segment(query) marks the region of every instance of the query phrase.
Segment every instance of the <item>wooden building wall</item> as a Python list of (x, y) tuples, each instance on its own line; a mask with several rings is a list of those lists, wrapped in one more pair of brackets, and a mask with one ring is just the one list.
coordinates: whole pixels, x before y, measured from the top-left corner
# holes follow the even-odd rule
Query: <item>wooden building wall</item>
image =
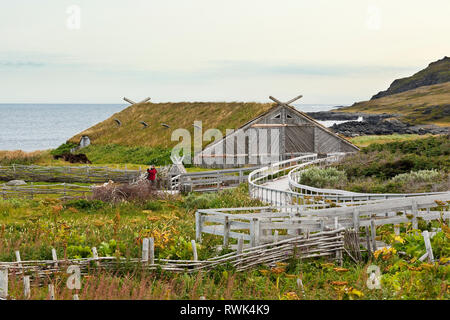
[[(200, 153), (196, 155), (194, 161), (198, 164), (201, 160), (202, 166), (220, 168), (235, 167), (245, 165), (255, 165), (271, 163), (298, 156), (304, 153), (356, 152), (360, 149), (339, 137), (305, 115), (292, 108), (284, 106), (279, 106), (272, 109), (241, 127), (232, 134), (225, 137), (220, 141), (215, 142), (208, 146)], [(261, 144), (264, 134), (267, 138), (267, 143)], [(241, 138), (241, 144), (236, 143), (238, 134)], [(228, 154), (228, 163), (226, 157)]]

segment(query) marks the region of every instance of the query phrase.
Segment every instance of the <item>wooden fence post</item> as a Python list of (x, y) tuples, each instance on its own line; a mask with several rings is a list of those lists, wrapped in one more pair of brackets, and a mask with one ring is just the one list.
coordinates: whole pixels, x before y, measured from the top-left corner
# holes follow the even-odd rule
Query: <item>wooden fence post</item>
[(148, 238), (144, 238), (142, 244), (142, 260), (145, 264), (148, 263), (149, 257), (149, 240)]
[(16, 261), (20, 263), (18, 263), (18, 267), (22, 269), (22, 274), (23, 272), (22, 264), (20, 262), (21, 262), (21, 258), (19, 250), (17, 250), (15, 251)]
[(98, 253), (96, 247), (92, 247), (93, 258), (96, 259), (96, 266), (99, 266), (100, 264), (101, 263), (97, 260), (98, 258)]
[(150, 264), (155, 264), (155, 260), (154, 243), (154, 239), (155, 238), (151, 237), (149, 239), (149, 254)]
[(51, 251), (52, 253), (52, 258), (54, 262), (55, 260), (54, 267), (57, 268), (58, 266), (58, 262), (56, 261), (58, 261), (56, 249), (54, 248), (53, 247)]
[(400, 235), (400, 226), (398, 225), (394, 225), (394, 231), (395, 235)]
[(432, 262), (434, 261), (434, 257), (431, 245), (429, 233), (426, 229), (425, 231), (422, 232), (422, 236), (423, 236), (426, 249), (428, 256), (429, 261)]
[(243, 249), (244, 241), (242, 236), (238, 238), (237, 249), (237, 253), (238, 255), (242, 253)]
[(49, 284), (48, 287), (49, 295), (49, 299), (51, 300), (55, 300), (54, 284), (53, 286), (53, 284)]
[(223, 247), (225, 248), (227, 247), (229, 243), (230, 225), (229, 217), (227, 216), (225, 216), (224, 219), (223, 242)]
[(202, 238), (202, 223), (201, 214), (198, 210), (195, 214), (196, 226), (196, 240), (199, 242), (201, 242)]
[(25, 299), (29, 299), (31, 295), (30, 286), (30, 276), (25, 276), (23, 277), (24, 291), (24, 297)]
[(353, 225), (356, 232), (359, 232), (359, 225), (360, 227), (359, 218), (359, 210), (356, 208), (354, 208), (353, 211)]
[(413, 229), (418, 229), (418, 221), (417, 217), (418, 211), (417, 203), (415, 199), (412, 199), (411, 202), (411, 210), (413, 217), (412, 221), (412, 225)]
[(194, 261), (198, 261), (198, 257), (196, 244), (195, 240), (191, 240), (191, 244), (193, 252), (193, 255)]
[(373, 252), (371, 248), (371, 244), (370, 235), (369, 226), (366, 226), (365, 229), (366, 240), (367, 250), (369, 253), (372, 252)]
[(372, 247), (373, 251), (377, 251), (376, 234), (376, 227), (375, 222), (372, 218), (371, 221), (371, 231)]
[(278, 230), (275, 230), (274, 233), (274, 243), (278, 242), (279, 237), (279, 233)]
[(4, 299), (6, 300), (8, 296), (8, 269), (6, 268), (4, 269), (0, 269), (0, 299)]
[(250, 246), (252, 247), (256, 246), (256, 223), (257, 219), (255, 218), (253, 218), (250, 222)]

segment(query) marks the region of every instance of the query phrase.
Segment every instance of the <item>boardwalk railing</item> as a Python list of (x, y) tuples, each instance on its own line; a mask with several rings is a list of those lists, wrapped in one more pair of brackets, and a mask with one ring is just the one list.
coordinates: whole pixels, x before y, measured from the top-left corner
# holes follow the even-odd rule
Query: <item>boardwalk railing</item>
[(448, 207), (450, 202), (450, 192), (442, 194), (398, 199), (391, 199), (369, 203), (361, 203), (357, 206), (344, 204), (338, 207), (332, 207), (328, 204), (317, 204), (283, 207), (262, 207), (240, 208), (212, 209), (197, 210), (196, 215), (196, 239), (201, 242), (203, 233), (222, 236), (224, 246), (228, 245), (230, 238), (247, 240), (252, 247), (261, 244), (294, 237), (303, 233), (318, 232), (340, 228), (359, 230), (360, 227), (370, 227), (375, 228), (380, 225), (392, 224), (394, 225), (411, 222), (414, 229), (418, 229), (418, 222), (421, 218), (426, 221), (444, 219), (450, 219), (450, 211), (443, 211), (444, 207)]
[[(248, 180), (250, 196), (259, 199), (264, 202), (277, 206), (287, 206), (305, 203), (305, 199), (313, 198), (319, 201), (331, 201), (335, 203), (357, 203), (363, 201), (380, 200), (394, 198), (400, 198), (442, 194), (442, 192), (424, 193), (396, 194), (357, 193), (341, 190), (316, 188), (300, 184), (298, 181), (300, 179), (302, 170), (307, 167), (313, 165), (326, 165), (338, 161), (347, 154), (344, 153), (332, 153), (320, 159), (317, 154), (307, 155), (276, 163), (256, 170), (250, 173)], [(286, 179), (286, 190), (275, 189), (264, 185), (266, 182), (277, 180)]]
[(52, 182), (64, 182), (71, 183), (75, 182), (88, 183), (100, 183), (107, 182), (110, 180), (117, 182), (130, 182), (140, 176), (141, 172), (140, 170), (113, 169), (108, 167), (84, 166), (60, 166), (13, 165), (9, 166), (0, 166), (0, 180), (5, 181), (19, 179), (37, 182), (41, 181)]
[(323, 160), (300, 165), (290, 171), (288, 175), (289, 181), (289, 186), (291, 190), (304, 195), (320, 197), (336, 202), (346, 202), (351, 201), (351, 202), (397, 198), (412, 197), (437, 194), (442, 194), (443, 192), (413, 193), (386, 193), (382, 194), (378, 193), (360, 193), (347, 191), (343, 190), (319, 188), (311, 187), (306, 185), (300, 184), (302, 172), (306, 166), (317, 164), (325, 164), (336, 161), (331, 159), (327, 158), (318, 160)]
[(201, 192), (219, 191), (219, 190), (238, 186), (238, 185), (247, 181), (249, 173), (259, 167), (243, 167), (245, 168), (227, 169), (210, 171), (194, 172), (181, 174), (171, 178), (171, 182), (172, 190), (178, 190), (184, 192), (188, 192), (192, 191)]

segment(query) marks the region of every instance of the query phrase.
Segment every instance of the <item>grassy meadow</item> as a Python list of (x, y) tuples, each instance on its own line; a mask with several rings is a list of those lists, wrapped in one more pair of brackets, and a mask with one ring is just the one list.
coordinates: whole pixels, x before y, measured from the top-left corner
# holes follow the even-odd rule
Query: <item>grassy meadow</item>
[[(420, 230), (429, 230), (433, 227), (442, 227), (442, 231), (431, 240), (437, 263), (421, 262), (417, 260), (425, 251), (423, 239), (415, 234), (410, 223), (401, 226), (401, 236), (395, 236), (391, 227), (378, 227), (378, 238), (392, 244), (393, 249), (376, 251), (373, 256), (363, 252), (364, 261), (357, 264), (345, 256), (343, 266), (326, 259), (313, 259), (305, 261), (292, 258), (274, 268), (269, 268), (263, 265), (247, 272), (236, 272), (233, 268), (221, 267), (211, 271), (192, 274), (163, 272), (159, 271), (145, 272), (135, 266), (125, 270), (99, 270), (92, 268), (88, 275), (82, 277), (82, 288), (78, 293), (81, 299), (198, 299), (202, 296), (208, 299), (272, 299), (291, 300), (314, 299), (450, 299), (449, 283), (450, 229), (445, 225), (436, 221), (431, 224), (419, 223)], [(110, 204), (94, 200), (75, 200), (64, 202), (54, 199), (30, 200), (0, 200), (0, 261), (15, 261), (14, 251), (19, 249), (23, 260), (38, 259), (51, 259), (51, 248), (56, 248), (58, 256), (70, 258), (92, 257), (92, 247), (96, 246), (100, 256), (139, 257), (142, 249), (141, 245), (143, 237), (155, 237), (155, 257), (178, 259), (192, 259), (190, 240), (194, 238), (195, 223), (194, 214), (196, 208), (228, 207), (260, 204), (249, 198), (246, 185), (233, 190), (223, 191), (218, 194), (192, 194), (187, 197), (161, 198), (141, 202)], [(61, 273), (44, 280), (44, 286), (38, 287), (32, 282), (31, 299), (48, 299), (47, 283), (53, 283), (56, 288), (56, 299), (72, 299), (72, 293), (65, 286), (67, 274)], [(226, 252), (217, 250), (221, 238), (207, 235), (198, 247), (199, 258), (203, 259)], [(367, 267), (373, 264), (379, 266), (382, 272), (381, 289), (373, 291), (367, 287)], [(10, 277), (10, 298), (23, 299), (22, 280)], [(297, 285), (300, 278), (303, 285)]]

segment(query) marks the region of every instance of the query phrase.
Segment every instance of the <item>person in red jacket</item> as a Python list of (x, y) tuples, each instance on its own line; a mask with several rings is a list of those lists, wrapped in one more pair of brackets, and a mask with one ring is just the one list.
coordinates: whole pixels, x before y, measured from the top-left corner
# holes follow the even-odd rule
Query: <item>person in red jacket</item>
[(155, 184), (157, 171), (154, 165), (150, 167), (152, 168), (151, 169), (147, 169), (147, 178), (150, 182), (153, 187)]

